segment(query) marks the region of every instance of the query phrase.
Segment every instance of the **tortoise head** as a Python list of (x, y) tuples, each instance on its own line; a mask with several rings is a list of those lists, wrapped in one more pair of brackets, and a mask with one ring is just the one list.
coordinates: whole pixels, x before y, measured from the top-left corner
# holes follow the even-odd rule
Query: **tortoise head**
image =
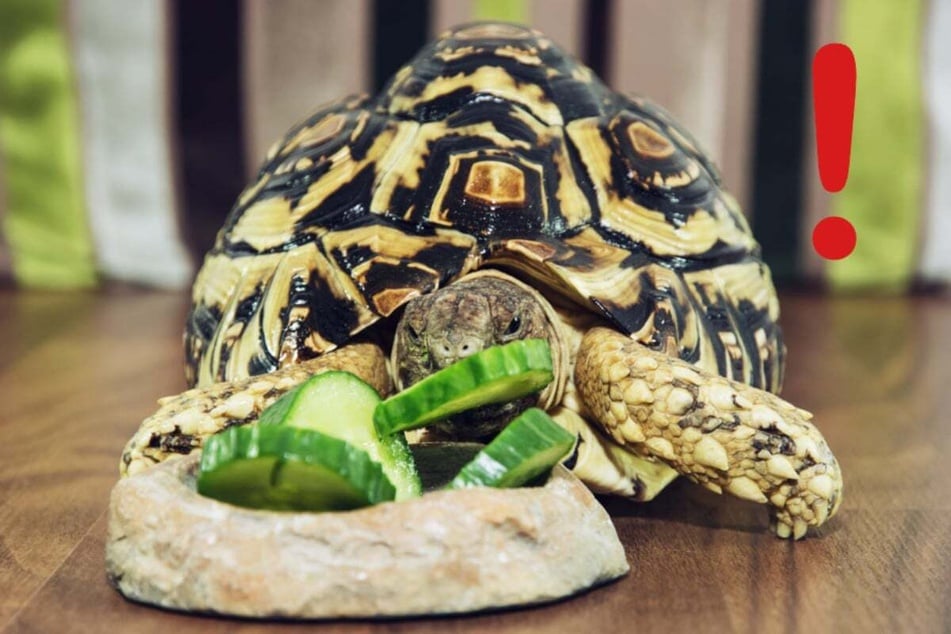
[(417, 298), (408, 303), (396, 329), (392, 352), (393, 370), (399, 387), (404, 388), (457, 361), (489, 347), (520, 339), (537, 338), (548, 340), (552, 351), (555, 379), (543, 392), (510, 402), (486, 406), (454, 417), (431, 428), (434, 435), (460, 440), (484, 440), (493, 436), (522, 411), (534, 405), (549, 406), (559, 401), (568, 375), (562, 360), (563, 337), (558, 319), (550, 304), (536, 290), (506, 275), (493, 271), (482, 271), (466, 277), (445, 288)]

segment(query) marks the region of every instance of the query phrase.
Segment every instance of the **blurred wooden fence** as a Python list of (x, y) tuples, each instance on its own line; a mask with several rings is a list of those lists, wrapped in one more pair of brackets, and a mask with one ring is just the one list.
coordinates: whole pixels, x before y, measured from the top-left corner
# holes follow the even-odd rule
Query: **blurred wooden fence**
[[(112, 278), (168, 287), (185, 287), (237, 194), (273, 140), (318, 104), (348, 93), (372, 91), (428, 39), (450, 25), (478, 18), (506, 18), (533, 24), (591, 66), (617, 90), (645, 95), (665, 106), (700, 140), (722, 170), (726, 185), (742, 204), (780, 282), (826, 281), (836, 288), (907, 289), (913, 282), (951, 280), (951, 99), (951, 3), (921, 0), (579, 0), (172, 0), (3, 0), (0, 13), (0, 269), (27, 286), (83, 286)], [(818, 45), (843, 40), (856, 51), (860, 78), (851, 181), (842, 193), (831, 196), (821, 190), (815, 168), (809, 65)], [(834, 212), (850, 218), (859, 230), (859, 247), (845, 262), (825, 263), (812, 252), (810, 234), (815, 221)]]

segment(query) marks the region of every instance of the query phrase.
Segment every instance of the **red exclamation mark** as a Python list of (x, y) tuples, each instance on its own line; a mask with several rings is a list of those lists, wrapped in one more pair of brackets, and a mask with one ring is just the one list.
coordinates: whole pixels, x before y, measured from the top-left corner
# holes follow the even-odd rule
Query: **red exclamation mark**
[[(822, 47), (816, 52), (813, 62), (813, 95), (816, 131), (818, 162), (821, 183), (826, 191), (833, 193), (840, 191), (847, 182), (851, 151), (856, 85), (856, 66), (854, 56), (850, 48), (842, 43), (832, 43)], [(851, 223), (843, 217), (831, 216), (820, 221), (814, 228), (812, 237), (815, 250), (823, 258), (834, 260), (845, 258), (854, 250), (857, 239), (856, 231)]]

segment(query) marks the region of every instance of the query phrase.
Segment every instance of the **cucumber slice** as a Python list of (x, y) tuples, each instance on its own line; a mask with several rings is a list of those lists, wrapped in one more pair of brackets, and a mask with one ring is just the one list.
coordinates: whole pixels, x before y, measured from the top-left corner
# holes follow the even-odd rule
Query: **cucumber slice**
[(348, 443), (317, 431), (286, 426), (234, 426), (208, 438), (204, 444), (197, 483), (198, 492), (208, 497), (240, 506), (259, 509), (301, 511), (349, 510), (394, 499), (396, 491), (379, 464), (373, 461), (367, 453)]
[(372, 460), (381, 464), (384, 472), (397, 489), (396, 499), (401, 500), (419, 496), (422, 489), (416, 467), (403, 434), (397, 434), (381, 437), (377, 434), (373, 420), (373, 413), (381, 400), (375, 389), (353, 374), (343, 371), (329, 371), (314, 376), (283, 396), (262, 412), (258, 425), (285, 425), (315, 430), (351, 444), (366, 452)]
[(526, 339), (488, 348), (438, 371), (381, 403), (374, 413), (374, 421), (381, 436), (418, 428), (461, 412), (486, 405), (510, 401), (540, 390), (553, 380), (552, 361), (548, 342), (541, 339)]
[(574, 446), (575, 436), (560, 426), (542, 410), (532, 407), (515, 419), (478, 453), (474, 459), (463, 467), (446, 488), (456, 489), (480, 486), (503, 487), (518, 487), (551, 470)]

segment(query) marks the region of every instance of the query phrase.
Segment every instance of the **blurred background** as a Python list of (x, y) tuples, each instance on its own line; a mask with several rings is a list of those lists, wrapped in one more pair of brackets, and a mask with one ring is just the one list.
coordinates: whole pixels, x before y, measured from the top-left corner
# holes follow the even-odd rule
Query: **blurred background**
[[(119, 281), (164, 288), (186, 288), (230, 207), (274, 139), (320, 103), (349, 93), (374, 91), (424, 43), (449, 25), (477, 19), (502, 19), (534, 25), (587, 64), (617, 90), (645, 95), (669, 109), (703, 144), (746, 211), (778, 283), (786, 288), (806, 285), (839, 291), (901, 292), (942, 286), (951, 279), (951, 0), (183, 0), (0, 0), (0, 280), (23, 287), (82, 288)], [(847, 43), (857, 56), (858, 84), (850, 179), (842, 193), (824, 193), (816, 169), (810, 66), (816, 48), (833, 40)], [(846, 216), (858, 230), (858, 246), (850, 258), (828, 263), (814, 253), (810, 236), (817, 221), (827, 215)]]

